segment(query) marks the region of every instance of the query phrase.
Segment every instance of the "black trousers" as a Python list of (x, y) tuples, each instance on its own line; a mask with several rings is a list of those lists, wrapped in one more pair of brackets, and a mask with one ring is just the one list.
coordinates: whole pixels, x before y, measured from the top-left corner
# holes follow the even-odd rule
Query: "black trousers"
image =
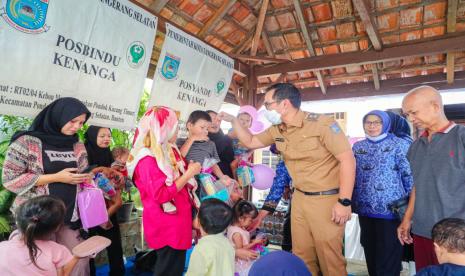
[(292, 245), (291, 226), (291, 205), (289, 202), (288, 210), (284, 218), (283, 233), (283, 238), (281, 246), (283, 251), (291, 252), (292, 250)]
[[(106, 249), (108, 257), (110, 271), (109, 269), (109, 276), (125, 276), (125, 268), (124, 264), (123, 253), (120, 230), (116, 214), (109, 218), (113, 225), (112, 229), (105, 230), (100, 227), (91, 228), (89, 232), (90, 236), (98, 235), (103, 236), (111, 240), (111, 245)], [(92, 276), (96, 276), (96, 271), (94, 259), (92, 258), (90, 261), (90, 271)]]
[(182, 276), (184, 271), (185, 262), (186, 256), (186, 250), (177, 250), (167, 246), (160, 249), (155, 250), (156, 254), (156, 260), (154, 270), (154, 276)]
[(400, 223), (398, 220), (393, 220), (374, 218), (359, 216), (359, 220), (361, 229), (361, 235), (360, 239), (363, 247), (369, 274), (371, 276), (399, 276), (402, 268), (402, 258), (403, 248), (397, 237), (397, 228)]

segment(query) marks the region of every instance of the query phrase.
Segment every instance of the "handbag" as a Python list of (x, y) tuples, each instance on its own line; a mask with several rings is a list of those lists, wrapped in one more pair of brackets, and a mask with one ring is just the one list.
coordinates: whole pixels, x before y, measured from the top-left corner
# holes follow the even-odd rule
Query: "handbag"
[(407, 196), (396, 200), (395, 200), (388, 204), (388, 209), (393, 213), (394, 213), (397, 218), (401, 221), (402, 221), (405, 215), (408, 205), (409, 201), (409, 197)]
[(85, 183), (87, 184), (81, 184), (81, 190), (77, 196), (77, 201), (80, 218), (84, 229), (88, 229), (102, 224), (108, 222), (108, 213), (106, 207), (105, 201), (102, 190), (98, 188), (91, 184)]

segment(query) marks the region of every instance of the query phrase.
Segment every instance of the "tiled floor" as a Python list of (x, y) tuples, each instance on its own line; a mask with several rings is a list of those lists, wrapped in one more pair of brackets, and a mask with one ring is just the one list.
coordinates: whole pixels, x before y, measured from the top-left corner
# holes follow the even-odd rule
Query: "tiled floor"
[[(352, 260), (347, 260), (347, 270), (349, 274), (349, 275), (360, 276), (368, 276), (368, 272), (367, 269), (366, 264), (364, 261)], [(401, 276), (408, 276), (410, 275), (407, 267), (401, 272)]]

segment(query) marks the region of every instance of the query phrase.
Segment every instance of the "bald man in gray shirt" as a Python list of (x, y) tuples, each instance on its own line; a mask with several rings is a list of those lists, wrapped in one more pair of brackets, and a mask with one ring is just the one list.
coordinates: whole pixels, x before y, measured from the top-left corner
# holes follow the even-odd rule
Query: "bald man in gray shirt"
[[(438, 263), (431, 237), (431, 231), (434, 224), (443, 219), (452, 217), (465, 219), (465, 126), (458, 125), (446, 118), (441, 97), (437, 90), (429, 86), (421, 86), (410, 91), (403, 99), (402, 109), (408, 120), (412, 122), (415, 127), (424, 130), (420, 137), (411, 145), (407, 156), (410, 163), (414, 181), (414, 185), (404, 219), (398, 229), (398, 237), (402, 244), (413, 242), (416, 267), (417, 271), (425, 267)], [(410, 235), (410, 229), (413, 234), (413, 239)]]

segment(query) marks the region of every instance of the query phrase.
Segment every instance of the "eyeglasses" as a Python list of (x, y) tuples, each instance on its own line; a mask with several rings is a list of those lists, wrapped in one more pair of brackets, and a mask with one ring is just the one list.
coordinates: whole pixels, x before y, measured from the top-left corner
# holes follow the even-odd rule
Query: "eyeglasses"
[(377, 127), (382, 125), (382, 122), (380, 121), (366, 121), (365, 120), (364, 125), (369, 126), (373, 126)]
[(269, 108), (272, 104), (281, 102), (279, 101), (273, 101), (269, 102), (264, 102), (264, 105), (267, 110), (269, 110)]

